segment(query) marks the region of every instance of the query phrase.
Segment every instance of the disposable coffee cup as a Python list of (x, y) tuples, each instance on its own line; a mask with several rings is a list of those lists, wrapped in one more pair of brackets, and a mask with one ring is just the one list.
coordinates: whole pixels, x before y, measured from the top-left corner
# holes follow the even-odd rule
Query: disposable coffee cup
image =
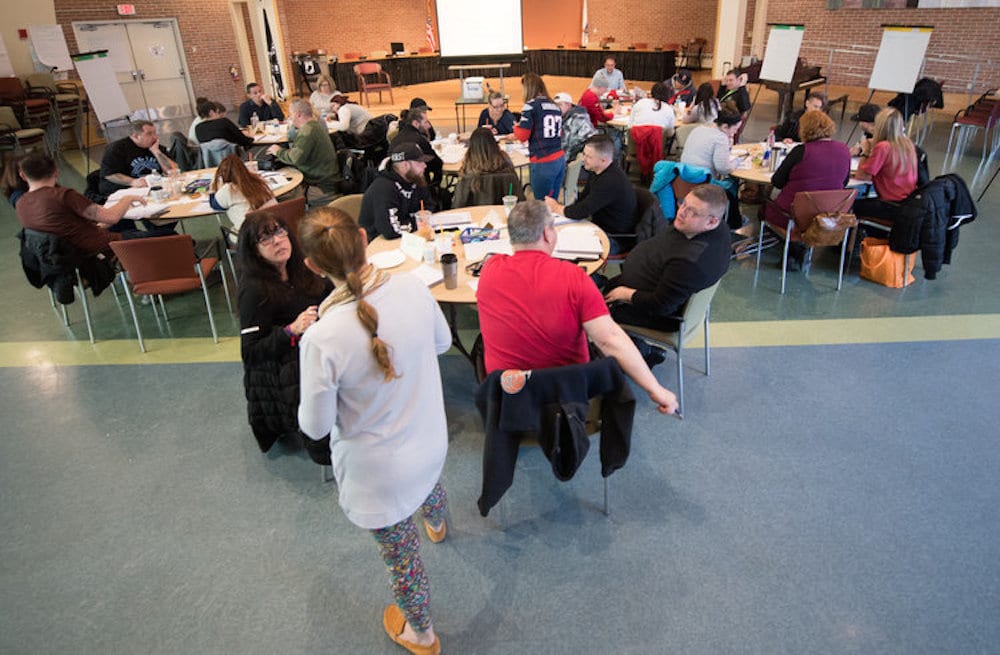
[(422, 258), (425, 263), (431, 264), (435, 261), (436, 253), (436, 248), (434, 242), (430, 241), (426, 241), (422, 253)]
[(451, 234), (442, 234), (436, 238), (435, 242), (437, 251), (439, 255), (451, 254), (453, 246)]
[(441, 256), (441, 264), (445, 287), (447, 289), (455, 289), (458, 285), (458, 260), (456, 255), (452, 253), (446, 253)]
[(518, 200), (517, 196), (513, 195), (505, 195), (502, 199), (504, 209), (505, 213), (508, 217), (515, 205), (517, 204)]

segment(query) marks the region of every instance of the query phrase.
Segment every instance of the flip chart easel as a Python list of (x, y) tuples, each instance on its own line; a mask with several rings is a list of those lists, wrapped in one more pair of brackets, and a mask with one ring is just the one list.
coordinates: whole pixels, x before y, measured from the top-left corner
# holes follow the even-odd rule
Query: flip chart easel
[(791, 83), (804, 34), (804, 25), (791, 25), (773, 24), (770, 30), (760, 75), (761, 79), (785, 83)]
[(87, 153), (87, 173), (89, 173), (89, 152), (91, 145), (89, 141), (89, 117), (91, 108), (107, 134), (108, 123), (129, 119), (129, 107), (113, 70), (107, 49), (97, 51), (70, 55), (86, 91), (88, 102), (84, 129), (87, 135), (86, 149)]
[[(870, 92), (866, 103), (870, 103), (875, 91), (879, 90), (907, 94), (912, 93), (922, 68), (933, 26), (917, 26), (883, 25), (883, 36), (868, 86)], [(848, 138), (849, 143), (857, 127), (856, 123)]]

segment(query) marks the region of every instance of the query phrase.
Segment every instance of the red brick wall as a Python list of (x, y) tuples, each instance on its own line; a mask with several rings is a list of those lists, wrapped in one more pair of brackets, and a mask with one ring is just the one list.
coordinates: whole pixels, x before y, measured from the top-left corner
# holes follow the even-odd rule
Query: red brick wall
[[(322, 48), (330, 52), (360, 51), (364, 52), (387, 49), (390, 41), (402, 40), (409, 51), (425, 45), (425, 0), (388, 0), (378, 3), (379, 14), (392, 20), (373, 20), (370, 12), (341, 8), (324, 0), (279, 0), (279, 7), (284, 25), (286, 44), (291, 50), (306, 50)], [(704, 5), (686, 0), (587, 0), (592, 40), (599, 40), (611, 34), (624, 47), (635, 41), (644, 41), (653, 46), (671, 42), (683, 42), (696, 37), (714, 40), (715, 4)], [(563, 24), (546, 26), (547, 42), (532, 43), (530, 47), (551, 47), (560, 44), (580, 41), (582, 0), (575, 0), (581, 10), (573, 12), (560, 12)], [(525, 32), (534, 39), (539, 30), (532, 25)], [(529, 11), (525, 15), (529, 17), (535, 14)]]
[[(346, 1), (338, 3), (327, 0), (279, 0), (278, 5), (282, 23), (284, 40), (289, 57), (293, 51), (324, 49), (330, 54), (336, 53), (340, 56), (349, 51), (367, 53), (377, 50), (388, 50), (392, 41), (401, 41), (409, 53), (428, 45), (426, 37), (426, 12), (427, 4), (425, 0), (380, 0), (376, 4)], [(437, 31), (433, 0), (430, 4), (436, 39)]]
[(588, 0), (588, 11), (591, 30), (591, 40), (599, 40), (611, 35), (615, 37), (617, 43), (624, 47), (635, 41), (646, 42), (653, 46), (676, 42), (683, 43), (693, 38), (707, 38), (711, 47), (714, 42), (715, 32), (716, 6), (715, 2), (702, 2), (686, 0)]
[[(177, 18), (195, 96), (205, 96), (228, 104), (242, 101), (245, 97), (243, 81), (234, 82), (229, 75), (229, 65), (240, 65), (227, 2), (209, 2), (193, 0), (159, 0), (154, 3), (136, 3), (136, 15), (128, 18)], [(62, 26), (70, 52), (78, 52), (72, 27), (74, 21), (102, 21), (123, 19), (117, 15), (114, 2), (94, 0), (54, 0), (57, 22)]]
[[(929, 43), (925, 66), (925, 75), (945, 82), (946, 92), (965, 93), (979, 62), (980, 72), (973, 93), (977, 95), (988, 88), (1000, 85), (1000, 65), (997, 61), (997, 54), (1000, 50), (1000, 8), (948, 9), (888, 9), (876, 10), (854, 9), (827, 10), (825, 0), (769, 0), (767, 22), (801, 23), (806, 26), (801, 54), (812, 63), (822, 66), (833, 84), (866, 87), (882, 36), (882, 24), (934, 26), (934, 30)], [(828, 71), (829, 49), (850, 50), (852, 45), (862, 46), (853, 52), (834, 52), (833, 69)]]

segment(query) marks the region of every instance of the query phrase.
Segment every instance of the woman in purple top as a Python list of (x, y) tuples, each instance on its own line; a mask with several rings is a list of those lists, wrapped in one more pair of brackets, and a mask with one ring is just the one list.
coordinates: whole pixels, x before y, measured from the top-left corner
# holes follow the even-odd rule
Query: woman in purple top
[(822, 111), (812, 110), (805, 112), (799, 122), (799, 137), (802, 143), (791, 150), (772, 177), (771, 184), (781, 190), (772, 203), (765, 204), (765, 217), (768, 222), (783, 227), (787, 226), (789, 218), (778, 209), (790, 212), (795, 194), (800, 191), (817, 191), (843, 189), (849, 180), (851, 159), (848, 147), (843, 143), (831, 139), (837, 129), (832, 119)]

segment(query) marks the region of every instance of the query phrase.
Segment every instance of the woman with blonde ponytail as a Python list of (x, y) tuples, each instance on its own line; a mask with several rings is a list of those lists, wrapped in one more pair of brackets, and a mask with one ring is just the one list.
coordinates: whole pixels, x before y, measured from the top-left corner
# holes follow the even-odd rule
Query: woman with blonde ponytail
[(338, 483), (340, 504), (351, 523), (371, 531), (388, 568), (395, 602), (384, 609), (383, 626), (391, 640), (413, 654), (438, 654), (441, 647), (430, 620), (428, 583), (419, 551), (418, 531), (411, 515), (420, 509), (428, 538), (435, 543), (445, 538), (446, 494), (439, 481), (447, 449), (447, 429), (437, 356), (451, 348), (451, 335), (443, 314), (425, 285), (413, 275), (390, 276), (367, 263), (365, 230), (343, 212), (322, 206), (305, 215), (298, 230), (308, 268), (334, 282), (335, 290), (319, 305), (319, 321), (304, 334), (300, 345), (301, 373), (300, 429), (316, 440), (329, 433), (332, 465)]

